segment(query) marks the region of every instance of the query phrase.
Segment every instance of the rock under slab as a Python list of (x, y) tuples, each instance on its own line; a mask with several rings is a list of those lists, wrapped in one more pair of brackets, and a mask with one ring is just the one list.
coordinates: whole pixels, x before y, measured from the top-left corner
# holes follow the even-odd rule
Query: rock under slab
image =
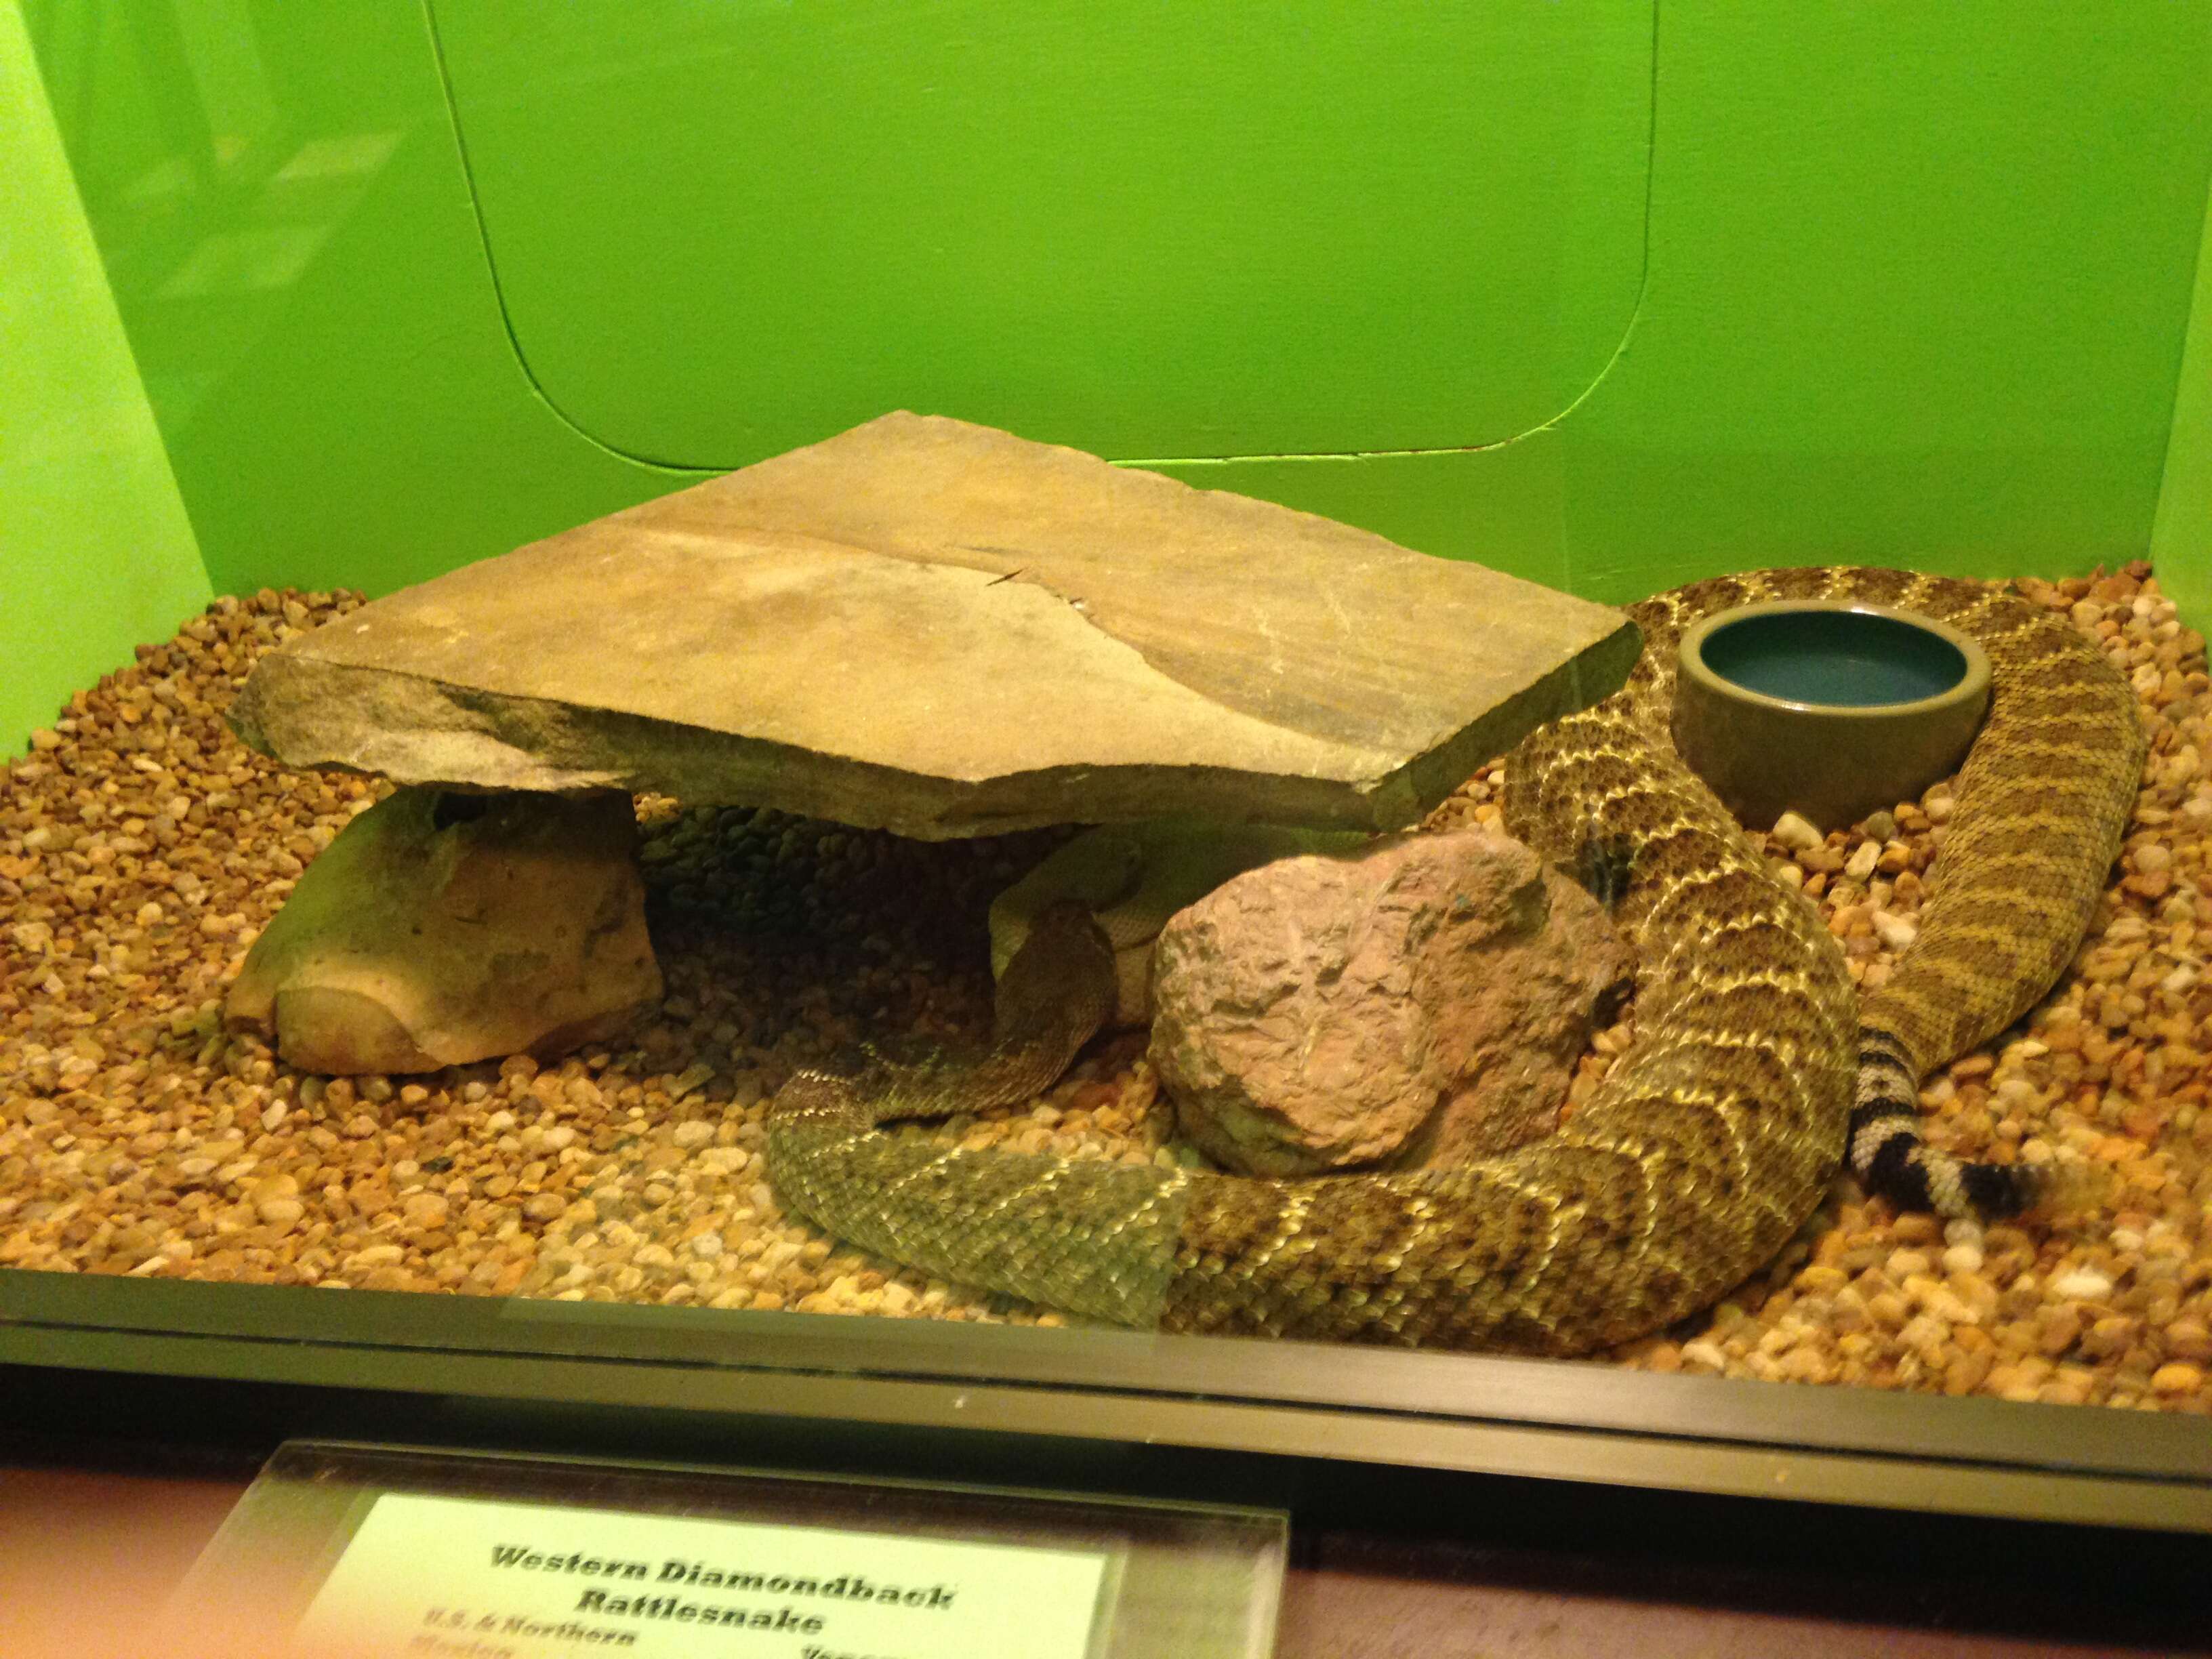
[(380, 599), (262, 659), (231, 710), (241, 738), (290, 765), (346, 767), (409, 782), (547, 792), (606, 788), (667, 793), (692, 805), (753, 805), (932, 839), (1173, 816), (1377, 830), (1411, 824), (1474, 770), (1540, 724), (1615, 690), (1638, 649), (1635, 629), (1621, 613), (1470, 563), (1422, 555), (1344, 524), (953, 420), (899, 413)]
[(1369, 844), (1372, 838), (1356, 832), (1176, 819), (1095, 827), (1062, 845), (993, 901), (988, 919), (994, 975), (1001, 975), (1044, 907), (1059, 900), (1075, 899), (1091, 911), (1115, 951), (1117, 1002), (1107, 1020), (1109, 1029), (1139, 1029), (1152, 1023), (1154, 946), (1164, 926), (1176, 913), (1244, 870), (1300, 854), (1348, 854)]
[(1240, 874), (1173, 917), (1160, 933), (1154, 961), (1152, 1064), (1176, 1103), (1181, 1132), (1219, 1164), (1243, 1173), (1282, 1178), (1363, 1167), (1449, 1164), (1490, 1155), (1552, 1131), (1595, 1019), (1609, 1017), (1629, 986), (1633, 955), (1594, 899), (1521, 843), (1485, 830), (1383, 838), (1354, 856), (1292, 856)]
[(355, 818), (308, 867), (285, 905), (253, 945), (225, 1002), (228, 1024), (261, 1034), (288, 1062), (307, 1071), (338, 1074), (417, 1073), (517, 1052), (547, 1056), (617, 1035), (659, 1000), (663, 981), (647, 933), (633, 805), (625, 793), (574, 797), (475, 795), (422, 787), (400, 790)]

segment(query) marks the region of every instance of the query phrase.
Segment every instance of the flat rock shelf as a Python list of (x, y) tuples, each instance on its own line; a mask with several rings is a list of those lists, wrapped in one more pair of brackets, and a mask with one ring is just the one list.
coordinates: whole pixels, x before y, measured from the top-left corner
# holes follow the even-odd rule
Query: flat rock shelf
[(1471, 564), (1426, 556), (1340, 523), (945, 418), (897, 414), (393, 594), (266, 658), (233, 711), (246, 741), (293, 765), (343, 765), (404, 782), (666, 793), (691, 804), (762, 805), (933, 838), (1172, 815), (1376, 830), (1411, 825), (1474, 770), (1542, 722), (1616, 690), (1638, 650), (1634, 629), (1620, 612)]
[[(757, 811), (641, 800), (651, 915), (670, 994), (635, 1039), (543, 1068), (520, 1059), (396, 1080), (329, 1081), (297, 1073), (217, 1024), (219, 994), (308, 860), (386, 786), (362, 777), (287, 771), (241, 746), (222, 714), (252, 665), (299, 631), (356, 608), (352, 597), (267, 593), (224, 601), (72, 704), (0, 781), (0, 1263), (17, 1269), (1042, 1322), (1059, 1316), (975, 1296), (848, 1250), (781, 1213), (762, 1164), (766, 1102), (790, 1068), (863, 1033), (978, 1034), (988, 1012), (984, 912), (989, 895), (1053, 844), (1048, 833), (930, 843)], [(2212, 915), (2212, 714), (2203, 648), (2141, 566), (2031, 591), (2099, 639), (2132, 677), (2155, 743), (2133, 827), (2094, 933), (2059, 989), (2001, 1043), (1929, 1080), (1930, 1136), (1966, 1155), (2037, 1160), (2068, 1152), (2110, 1168), (2110, 1206), (2045, 1226), (1946, 1227), (1864, 1199), (1847, 1179), (1775, 1265), (1706, 1316), (1611, 1357), (1633, 1367), (2206, 1413), (2212, 1401), (2212, 1114), (2204, 1110), (2212, 996), (2201, 966)], [(1767, 848), (1777, 869), (1814, 897), (1863, 981), (1877, 981), (1910, 936), (1952, 797), (1945, 787), (1826, 839), (1790, 825)], [(1101, 1045), (1024, 1114), (902, 1131), (1086, 1157), (1186, 1160), (1131, 1037)], [(1495, 774), (1486, 770), (1439, 807), (1432, 823), (1495, 823)], [(1633, 1034), (1626, 1024), (1601, 1034), (1574, 1086), (1585, 1091)]]

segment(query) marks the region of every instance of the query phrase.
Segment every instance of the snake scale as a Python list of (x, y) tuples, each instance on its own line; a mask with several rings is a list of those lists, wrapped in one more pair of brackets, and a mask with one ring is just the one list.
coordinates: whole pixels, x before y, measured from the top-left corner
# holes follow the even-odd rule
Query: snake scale
[[(2051, 1197), (2034, 1167), (1963, 1164), (1921, 1144), (1915, 1103), (1921, 1077), (2006, 1028), (2045, 995), (2079, 946), (2124, 833), (2147, 748), (2130, 687), (2067, 617), (1997, 586), (1856, 567), (1772, 571), (1704, 580), (1632, 607), (1645, 647), (1622, 691), (1533, 733), (1507, 762), (1505, 827), (1558, 864), (1607, 869), (1615, 921), (1638, 957), (1634, 1041), (1559, 1133), (1506, 1154), (1460, 1167), (1286, 1182), (945, 1146), (878, 1131), (883, 1123), (1019, 1102), (1051, 1082), (1096, 1029), (1113, 984), (1109, 945), (1079, 908), (1048, 910), (1002, 978), (994, 1040), (981, 1056), (794, 1074), (772, 1104), (770, 1174), (787, 1203), (842, 1238), (930, 1273), (1082, 1314), (1145, 1328), (1573, 1355), (1636, 1338), (1705, 1307), (1768, 1262), (1815, 1208), (1842, 1159), (1899, 1205), (1956, 1215), (2012, 1213)], [(1711, 611), (1762, 599), (1858, 597), (1941, 617), (1982, 642), (1993, 664), (1992, 707), (1964, 769), (1917, 940), (1861, 1007), (1839, 948), (1805, 897), (1784, 887), (1720, 803), (1676, 755), (1668, 730), (1676, 642), (1683, 628)]]

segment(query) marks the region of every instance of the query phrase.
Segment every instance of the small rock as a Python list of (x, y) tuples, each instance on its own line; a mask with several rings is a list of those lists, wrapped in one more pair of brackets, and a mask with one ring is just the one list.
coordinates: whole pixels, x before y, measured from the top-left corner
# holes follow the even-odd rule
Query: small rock
[(2052, 1297), (2064, 1300), (2102, 1303), (2112, 1293), (2112, 1280), (2095, 1269), (2080, 1268), (2065, 1273), (2051, 1280), (2049, 1289)]
[(404, 1200), (402, 1216), (410, 1226), (423, 1231), (435, 1231), (445, 1226), (449, 1218), (450, 1207), (447, 1200), (441, 1195), (425, 1193), (411, 1194)]
[(1172, 918), (1160, 933), (1154, 970), (1155, 1019), (1149, 1054), (1155, 1073), (1176, 1102), (1178, 1126), (1198, 1150), (1234, 1170), (1281, 1177), (1420, 1154), (1427, 1162), (1456, 1162), (1527, 1140), (1552, 1128), (1598, 1012), (1613, 1001), (1630, 969), (1629, 955), (1594, 900), (1516, 842), (1474, 830), (1382, 839), (1351, 858), (1288, 857), (1236, 877)]
[(463, 795), (427, 787), (403, 789), (354, 818), (299, 879), (283, 910), (257, 939), (228, 996), (223, 1018), (231, 1030), (257, 1033), (292, 1065), (320, 1073), (376, 1074), (420, 1072), (534, 1048), (566, 1049), (624, 1030), (661, 995), (661, 977), (647, 936), (629, 797), (611, 792), (584, 798)]
[(1911, 921), (1883, 910), (1875, 910), (1869, 920), (1884, 945), (1893, 951), (1901, 952), (1910, 948), (1917, 937), (1917, 925)]
[(672, 1139), (677, 1146), (687, 1149), (695, 1149), (708, 1145), (714, 1139), (715, 1125), (704, 1120), (688, 1120), (676, 1125), (672, 1132)]
[(2212, 1360), (2212, 1332), (2202, 1320), (2179, 1319), (2167, 1328), (2165, 1334), (2166, 1351), (2177, 1358), (2192, 1361)]
[(305, 1213), (303, 1203), (294, 1198), (273, 1198), (257, 1204), (254, 1207), (260, 1220), (280, 1233), (288, 1231), (300, 1222)]
[(1825, 836), (1820, 830), (1802, 816), (1794, 812), (1785, 812), (1777, 819), (1771, 832), (1771, 839), (1779, 845), (1794, 851), (1809, 851), (1825, 845)]

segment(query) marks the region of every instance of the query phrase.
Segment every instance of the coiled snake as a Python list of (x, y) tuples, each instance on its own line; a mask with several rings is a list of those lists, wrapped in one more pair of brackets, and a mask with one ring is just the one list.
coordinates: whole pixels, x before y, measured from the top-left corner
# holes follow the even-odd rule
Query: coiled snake
[[(1920, 1077), (2004, 1029), (2046, 993), (2078, 948), (2124, 832), (2146, 749), (2132, 694), (2115, 668), (2062, 616), (1996, 586), (1880, 569), (1816, 568), (1711, 579), (1633, 606), (1645, 647), (1623, 690), (1529, 737), (1509, 759), (1504, 809), (1509, 831), (1567, 868), (1598, 861), (1616, 874), (1614, 917), (1638, 955), (1635, 1038), (1594, 1094), (1554, 1136), (1466, 1167), (1283, 1182), (941, 1146), (877, 1132), (881, 1123), (1022, 1101), (1053, 1080), (1095, 1030), (1113, 991), (1111, 950), (1083, 912), (1048, 911), (1001, 979), (995, 1038), (985, 1055), (849, 1074), (805, 1070), (779, 1092), (769, 1121), (771, 1176), (785, 1201), (842, 1238), (938, 1275), (1140, 1328), (1572, 1354), (1626, 1341), (1705, 1307), (1771, 1260), (1817, 1206), (1841, 1159), (1899, 1204), (1954, 1215), (2011, 1213), (2049, 1196), (2034, 1167), (1963, 1164), (1921, 1144), (1915, 1106)], [(1837, 945), (1805, 898), (1783, 887), (1717, 800), (1677, 757), (1668, 732), (1675, 647), (1681, 629), (1711, 611), (1763, 598), (1849, 596), (1898, 605), (1944, 619), (1982, 642), (1993, 664), (1992, 707), (1964, 769), (1917, 941), (1862, 1008)]]

